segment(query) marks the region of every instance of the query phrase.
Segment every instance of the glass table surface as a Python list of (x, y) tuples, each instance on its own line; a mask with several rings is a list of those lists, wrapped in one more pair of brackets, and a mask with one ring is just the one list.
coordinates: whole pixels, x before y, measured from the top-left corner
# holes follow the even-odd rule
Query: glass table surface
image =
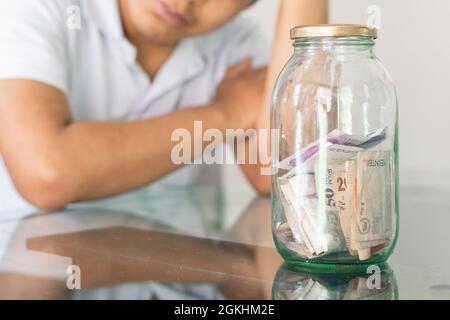
[(450, 253), (448, 247), (450, 240), (450, 194), (444, 190), (425, 188), (401, 188), (400, 237), (395, 251), (374, 290), (367, 289), (371, 274), (323, 274), (294, 270), (284, 263), (274, 247), (271, 232), (271, 204), (269, 199), (238, 193), (225, 197), (221, 188), (190, 187), (156, 191), (147, 189), (106, 200), (74, 205), (58, 212), (45, 212), (21, 210), (0, 213), (0, 299), (450, 299)]

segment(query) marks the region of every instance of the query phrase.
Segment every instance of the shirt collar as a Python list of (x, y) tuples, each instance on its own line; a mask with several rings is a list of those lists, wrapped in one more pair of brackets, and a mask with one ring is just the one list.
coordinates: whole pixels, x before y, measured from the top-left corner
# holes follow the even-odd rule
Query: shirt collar
[(118, 0), (82, 0), (82, 2), (84, 9), (83, 11), (86, 17), (95, 24), (100, 31), (106, 35), (112, 37), (119, 39), (124, 38), (124, 34), (120, 15), (120, 11), (119, 7)]
[(158, 74), (153, 83), (152, 91), (159, 95), (164, 93), (194, 78), (203, 72), (206, 67), (206, 59), (200, 49), (196, 44), (195, 39), (189, 38), (181, 41), (174, 52), (158, 73)]
[(93, 0), (81, 0), (82, 6), (82, 11), (85, 16), (89, 21), (93, 22), (98, 29), (104, 34), (110, 37), (117, 38), (117, 39), (124, 38), (124, 34), (122, 26), (122, 21), (120, 17), (120, 12), (118, 0)]
[(117, 43), (120, 47), (118, 49), (122, 50), (128, 62), (131, 63), (135, 62), (137, 54), (136, 48), (131, 44), (125, 36), (120, 15), (120, 12), (118, 0), (81, 0), (82, 10), (85, 19), (86, 19), (95, 26), (102, 35)]

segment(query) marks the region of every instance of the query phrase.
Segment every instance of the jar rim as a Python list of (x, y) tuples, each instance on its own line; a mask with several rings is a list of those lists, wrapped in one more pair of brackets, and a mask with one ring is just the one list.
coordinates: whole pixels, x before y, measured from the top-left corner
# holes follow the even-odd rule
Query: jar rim
[(320, 25), (311, 25), (297, 26), (291, 29), (290, 35), (292, 40), (304, 38), (321, 37), (349, 37), (358, 36), (369, 37), (373, 39), (376, 39), (378, 35), (377, 28), (370, 28), (366, 25), (350, 24), (322, 24)]

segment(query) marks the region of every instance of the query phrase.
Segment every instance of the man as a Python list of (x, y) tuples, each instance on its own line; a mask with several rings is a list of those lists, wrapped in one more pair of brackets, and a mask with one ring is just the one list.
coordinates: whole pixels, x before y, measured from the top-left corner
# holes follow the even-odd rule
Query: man
[[(32, 0), (17, 1), (0, 0), (0, 153), (3, 159), (0, 165), (1, 211), (28, 203), (41, 208), (53, 209), (63, 207), (72, 202), (92, 200), (131, 191), (155, 181), (168, 184), (187, 184), (201, 172), (193, 173), (195, 165), (179, 170), (170, 157), (173, 146), (171, 135), (174, 130), (184, 128), (193, 133), (194, 121), (202, 120), (203, 129), (216, 128), (223, 132), (227, 129), (267, 128), (269, 95), (275, 78), (291, 49), (287, 41), (289, 27), (298, 24), (324, 23), (326, 19), (326, 0), (281, 0), (280, 18), (276, 44), (270, 68), (255, 69), (265, 64), (267, 50), (258, 28), (237, 15), (255, 1), (249, 0)], [(243, 165), (243, 170), (254, 187), (263, 194), (269, 191), (268, 179), (259, 174), (258, 166)], [(78, 29), (77, 12), (80, 18)]]

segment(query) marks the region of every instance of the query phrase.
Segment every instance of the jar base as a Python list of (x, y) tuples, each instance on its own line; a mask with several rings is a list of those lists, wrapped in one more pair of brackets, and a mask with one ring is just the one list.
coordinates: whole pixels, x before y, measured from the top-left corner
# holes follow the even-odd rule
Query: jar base
[(390, 269), (386, 261), (389, 255), (376, 255), (366, 261), (350, 262), (352, 261), (345, 261), (334, 262), (332, 257), (320, 257), (313, 259), (303, 259), (294, 257), (291, 253), (286, 250), (275, 239), (275, 243), (278, 251), (291, 269), (304, 272), (315, 272), (335, 274), (355, 274), (359, 273), (361, 274), (374, 273), (370, 271), (373, 266), (378, 266), (381, 272)]
[(379, 267), (381, 272), (389, 269), (387, 262), (373, 263), (344, 264), (340, 263), (338, 264), (326, 263), (328, 264), (321, 263), (309, 262), (297, 260), (291, 260), (287, 259), (286, 261), (290, 269), (295, 271), (308, 272), (319, 272), (324, 274), (328, 273), (333, 274), (361, 274), (374, 273), (369, 271), (373, 266)]

